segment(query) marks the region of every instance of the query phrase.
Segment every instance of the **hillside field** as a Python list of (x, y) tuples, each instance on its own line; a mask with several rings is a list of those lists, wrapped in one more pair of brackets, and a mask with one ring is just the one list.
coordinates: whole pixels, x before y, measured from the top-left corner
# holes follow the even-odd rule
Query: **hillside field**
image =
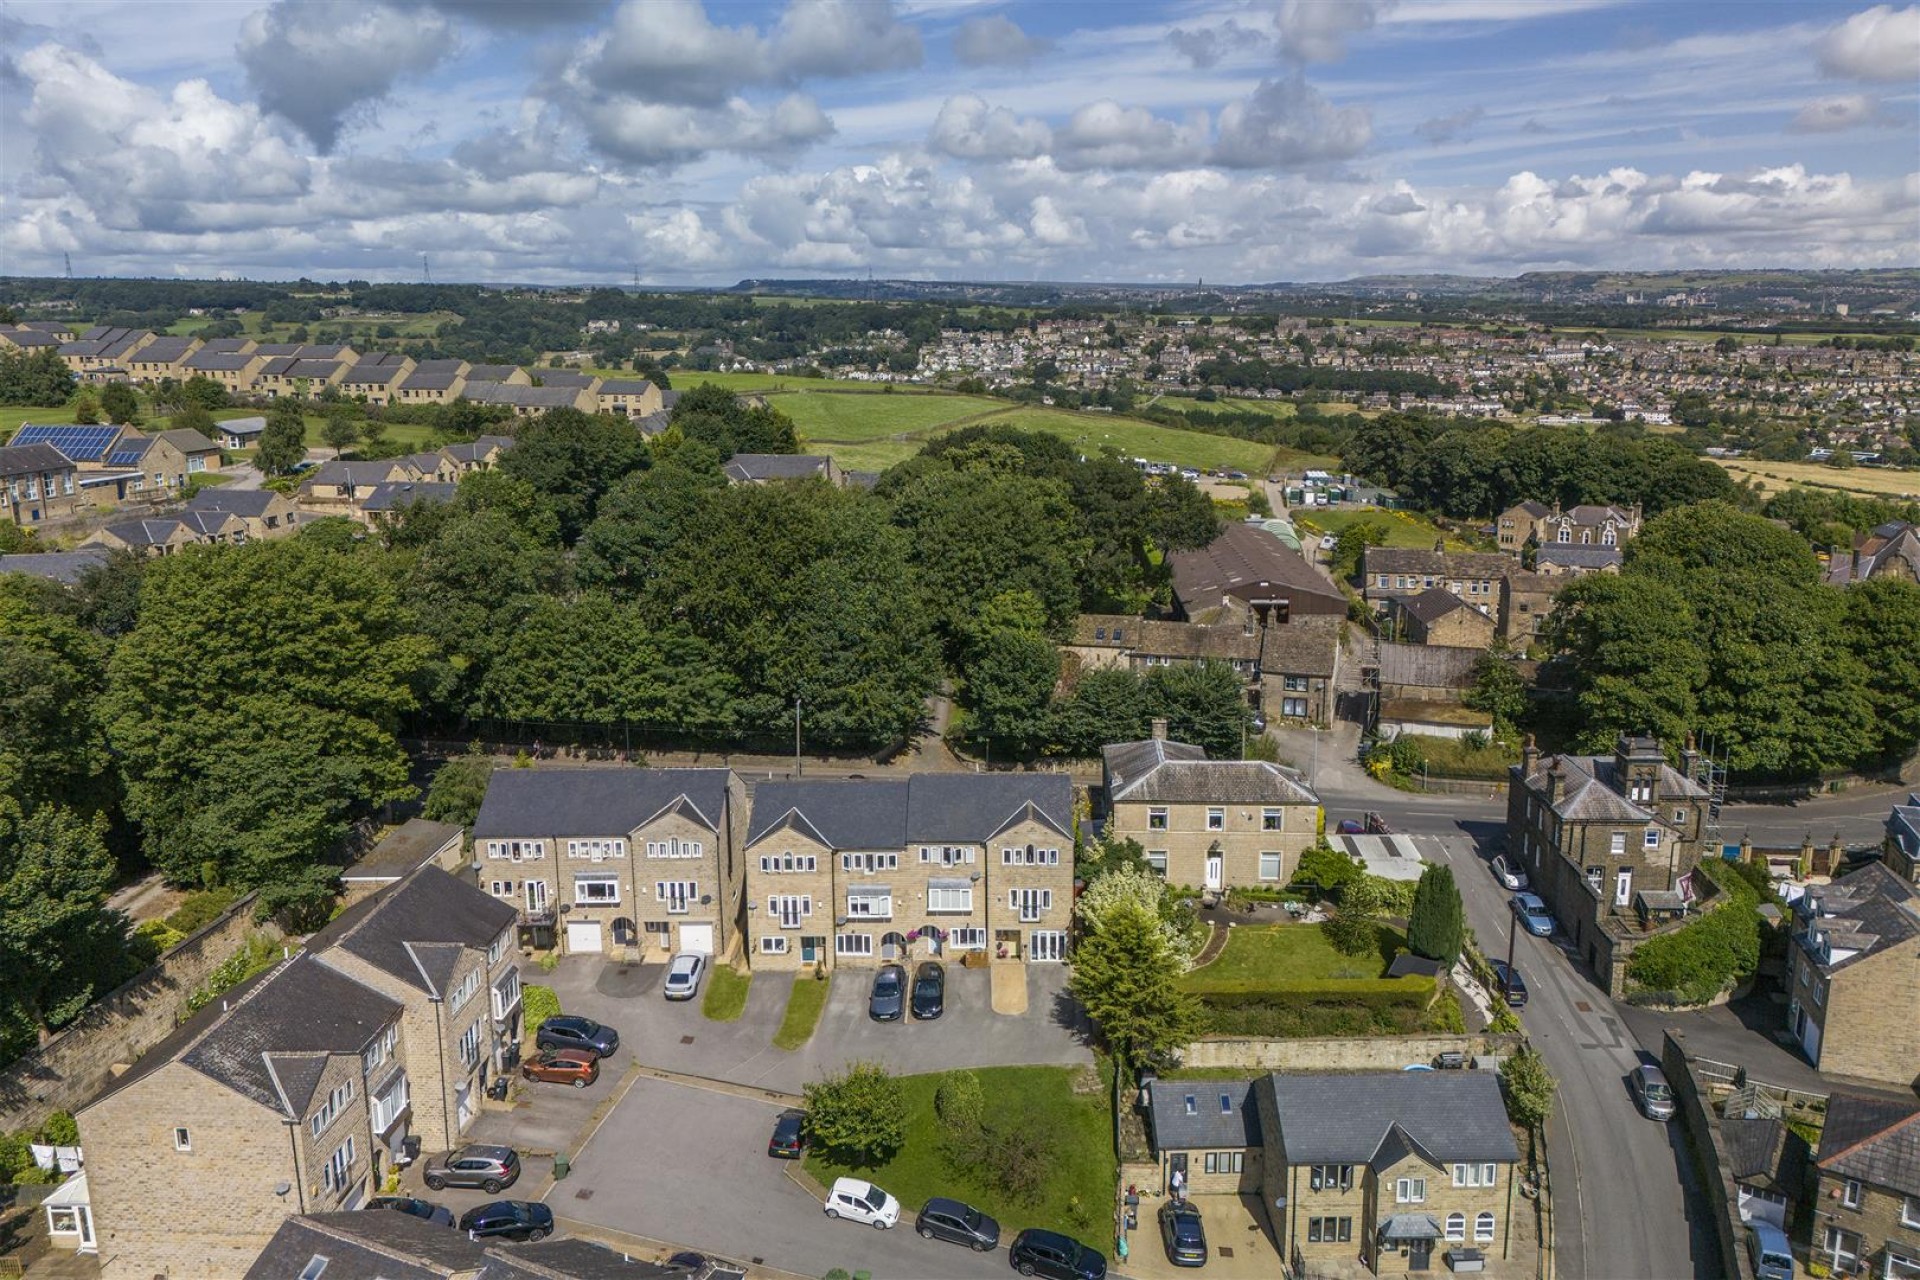
[(1769, 495), (1795, 484), (1828, 489), (1869, 497), (1920, 500), (1920, 471), (1903, 469), (1856, 467), (1842, 469), (1806, 462), (1777, 462), (1747, 459), (1723, 460), (1720, 465), (1738, 480), (1757, 480)]

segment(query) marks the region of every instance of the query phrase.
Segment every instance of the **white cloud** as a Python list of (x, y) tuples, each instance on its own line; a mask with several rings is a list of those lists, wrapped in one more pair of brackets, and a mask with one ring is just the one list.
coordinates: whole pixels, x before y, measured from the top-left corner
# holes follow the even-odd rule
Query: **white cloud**
[(773, 37), (774, 56), (782, 74), (791, 79), (821, 76), (839, 77), (918, 66), (924, 57), (918, 31), (897, 21), (891, 0), (791, 0)]
[(833, 125), (811, 97), (794, 93), (764, 108), (737, 96), (716, 109), (650, 101), (624, 96), (599, 97), (584, 102), (578, 109), (592, 146), (617, 161), (639, 166), (664, 166), (688, 163), (716, 150), (777, 160), (833, 134)]
[(1230, 17), (1221, 25), (1175, 28), (1167, 34), (1168, 43), (1197, 69), (1211, 69), (1232, 54), (1264, 51), (1270, 43), (1270, 37), (1261, 32), (1243, 26)]
[(1318, 63), (1337, 61), (1345, 56), (1348, 39), (1372, 29), (1382, 16), (1394, 7), (1394, 0), (1343, 0), (1337, 3), (1326, 0), (1282, 0), (1274, 20), (1282, 55), (1295, 62)]
[(956, 58), (963, 65), (972, 67), (991, 66), (1025, 67), (1052, 47), (1051, 41), (1030, 35), (1014, 22), (1001, 14), (966, 19), (954, 35), (953, 46)]
[(1372, 136), (1370, 112), (1363, 106), (1336, 107), (1298, 75), (1262, 83), (1248, 99), (1227, 104), (1220, 112), (1215, 162), (1236, 168), (1284, 168), (1348, 159), (1364, 151)]
[(1822, 98), (1806, 103), (1789, 122), (1788, 129), (1793, 132), (1838, 132), (1877, 122), (1879, 118), (1878, 103), (1865, 95), (1854, 94)]
[(715, 107), (723, 105), (743, 87), (764, 82), (771, 75), (771, 59), (765, 40), (751, 27), (726, 27), (711, 22), (700, 0), (628, 0), (618, 8), (608, 32), (590, 44), (576, 71), (585, 92), (624, 93), (653, 102)]
[(1414, 132), (1427, 141), (1436, 146), (1463, 138), (1484, 119), (1486, 113), (1483, 108), (1476, 104), (1443, 116), (1430, 118), (1415, 127)]
[(1205, 154), (1208, 121), (1200, 114), (1180, 123), (1160, 117), (1143, 107), (1128, 107), (1108, 99), (1080, 107), (1054, 137), (1055, 160), (1065, 169), (1107, 168), (1122, 169), (1179, 167), (1197, 162)]
[(966, 94), (948, 98), (942, 105), (929, 134), (928, 145), (938, 152), (961, 159), (976, 160), (1028, 159), (1045, 153), (1052, 146), (1052, 130), (1044, 121), (1021, 117), (1004, 107), (991, 106), (976, 95)]
[(1083, 218), (1062, 213), (1051, 197), (1041, 196), (1034, 199), (1031, 205), (1030, 229), (1035, 243), (1051, 248), (1082, 246), (1088, 242), (1087, 229)]
[(1897, 10), (1888, 4), (1881, 4), (1854, 14), (1828, 31), (1817, 43), (1815, 51), (1820, 68), (1829, 75), (1851, 79), (1912, 82), (1920, 72), (1920, 4)]
[(454, 30), (441, 14), (426, 8), (401, 9), (367, 0), (279, 0), (270, 7), (250, 14), (242, 21), (236, 52), (262, 105), (294, 123), (324, 152), (332, 149), (349, 119), (359, 108), (388, 94), (403, 76), (429, 70), (454, 51)]

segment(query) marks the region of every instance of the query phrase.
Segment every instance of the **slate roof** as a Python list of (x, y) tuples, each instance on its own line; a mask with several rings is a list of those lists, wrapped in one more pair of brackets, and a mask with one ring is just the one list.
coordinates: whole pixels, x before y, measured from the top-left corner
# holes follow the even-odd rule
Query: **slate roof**
[(271, 978), (237, 1000), (227, 997), (228, 1012), (180, 1056), (180, 1062), (263, 1106), (297, 1120), (304, 1114), (328, 1054), (358, 1054), (375, 1035), (401, 1012), (401, 1004), (319, 963), (311, 954), (303, 952), (273, 971)]
[(257, 357), (251, 353), (215, 351), (210, 344), (186, 359), (182, 367), (195, 372), (243, 372)]
[(278, 358), (295, 357), (300, 351), (302, 344), (290, 343), (263, 343), (256, 346), (254, 354)]
[(291, 366), (284, 371), (284, 376), (292, 378), (307, 378), (322, 381), (330, 381), (341, 371), (343, 362), (337, 360), (313, 358), (303, 356), (295, 359)]
[(252, 351), (256, 345), (253, 339), (240, 337), (207, 340), (202, 348), (202, 352), (218, 354), (234, 354)]
[(1372, 1163), (1392, 1145), (1409, 1143), (1440, 1164), (1455, 1161), (1517, 1162), (1518, 1156), (1495, 1073), (1478, 1071), (1358, 1073), (1354, 1074), (1270, 1074), (1256, 1083), (1261, 1127), (1269, 1142), (1282, 1142), (1289, 1163)]
[(1255, 804), (1318, 804), (1318, 797), (1297, 773), (1278, 765), (1260, 761), (1209, 761), (1199, 746), (1149, 738), (1144, 741), (1106, 745), (1102, 751), (1109, 802)]
[[(1806, 926), (1795, 939), (1826, 974), (1834, 973), (1920, 936), (1920, 891), (1881, 862), (1874, 861), (1824, 886), (1811, 886), (1795, 905), (1796, 915)], [(1817, 946), (1812, 935), (1816, 930), (1828, 947)], [(1825, 958), (1841, 951), (1849, 953), (1834, 959)]]
[(1500, 514), (1505, 515), (1517, 511), (1532, 519), (1537, 520), (1549, 514), (1551, 510), (1546, 504), (1532, 500), (1526, 500)]
[(1263, 673), (1314, 676), (1330, 678), (1335, 674), (1338, 657), (1339, 640), (1337, 626), (1315, 625), (1307, 618), (1280, 625), (1269, 625), (1264, 629), (1259, 667)]
[(1174, 553), (1169, 559), (1174, 592), (1187, 614), (1219, 603), (1220, 597), (1229, 594), (1263, 598), (1272, 592), (1287, 595), (1316, 595), (1346, 602), (1339, 590), (1310, 567), (1302, 556), (1263, 530), (1247, 524), (1229, 524), (1207, 548)]
[(1550, 542), (1541, 545), (1536, 552), (1536, 565), (1554, 565), (1596, 571), (1611, 567), (1617, 567), (1623, 563), (1623, 550), (1617, 546), (1570, 544)]
[(393, 511), (418, 503), (443, 503), (453, 500), (459, 485), (449, 482), (417, 481), (375, 483), (357, 502), (363, 511)]
[(96, 547), (67, 552), (50, 552), (35, 554), (16, 554), (0, 555), (0, 573), (13, 572), (23, 573), (68, 585), (78, 582), (87, 570), (107, 562), (111, 554), (104, 548)]
[(289, 1217), (281, 1224), (245, 1276), (245, 1280), (295, 1280), (315, 1257), (327, 1259), (323, 1280), (442, 1280), (478, 1269), (485, 1254), (484, 1246), (447, 1227), (391, 1210), (362, 1210)]
[(598, 767), (557, 769), (497, 769), (493, 773), (472, 831), (475, 839), (564, 836), (607, 837), (629, 833), (684, 797), (711, 830), (716, 830), (727, 800), (728, 769)]
[(396, 880), (421, 866), (450, 841), (459, 838), (464, 829), (458, 825), (431, 821), (423, 818), (411, 818), (381, 839), (367, 855), (342, 872), (342, 879), (349, 881), (375, 880), (382, 881)]
[(825, 456), (807, 455), (753, 454), (735, 454), (723, 467), (723, 471), (732, 481), (748, 482), (826, 477), (831, 460)]
[(1152, 1142), (1157, 1152), (1260, 1146), (1261, 1140), (1259, 1111), (1255, 1096), (1255, 1081), (1173, 1081), (1156, 1079), (1148, 1086)]
[(1473, 685), (1472, 669), (1481, 651), (1467, 648), (1383, 642), (1379, 645), (1379, 681), (1382, 686), (1410, 686), (1458, 689), (1464, 691)]
[(643, 395), (652, 387), (650, 381), (643, 379), (609, 379), (603, 381), (598, 390), (599, 395), (626, 395), (630, 396)]
[(1792, 1134), (1782, 1118), (1730, 1115), (1721, 1122), (1722, 1137), (1728, 1156), (1729, 1170), (1738, 1181), (1764, 1189), (1779, 1190), (1795, 1200), (1801, 1198), (1807, 1145)]
[[(1910, 793), (1905, 804), (1896, 804), (1890, 811), (1887, 823), (1888, 837), (1911, 859), (1920, 860), (1920, 792)], [(1, 564), (12, 557), (0, 558)]]
[(137, 363), (172, 363), (187, 355), (194, 346), (195, 339), (185, 336), (159, 335), (134, 355)]
[(405, 464), (393, 459), (377, 460), (347, 460), (333, 459), (325, 462), (313, 472), (304, 487), (319, 484), (360, 487), (390, 482), (396, 471), (404, 475), (407, 471)]
[(467, 399), (479, 403), (502, 404), (518, 407), (539, 408), (575, 407), (580, 391), (579, 387), (521, 385), (489, 381), (479, 381), (471, 374), (462, 395)]
[(156, 518), (121, 522), (104, 526), (94, 537), (110, 535), (121, 544), (131, 548), (147, 548), (169, 545), (183, 530), (192, 536), (199, 531), (176, 518)]
[(1634, 518), (1631, 512), (1618, 506), (1601, 504), (1578, 504), (1562, 512), (1576, 524), (1593, 525), (1601, 524), (1610, 519), (1619, 523), (1632, 523)]
[(1081, 614), (1076, 617), (1072, 644), (1096, 647), (1127, 648), (1136, 629), (1144, 620), (1131, 615), (1095, 614)]
[(243, 437), (263, 433), (266, 426), (265, 416), (250, 416), (231, 419), (217, 423), (216, 432), (223, 434), (231, 433)]
[(1257, 660), (1261, 646), (1258, 633), (1249, 634), (1241, 625), (1202, 626), (1187, 622), (1151, 620), (1140, 622), (1135, 629), (1130, 650), (1147, 655), (1196, 661), (1209, 660), (1253, 662)]
[(1855, 1179), (1908, 1196), (1920, 1196), (1920, 1106), (1909, 1100), (1893, 1101), (1835, 1092), (1830, 1098), (1816, 1165), (1823, 1172)]
[(469, 465), (479, 465), (490, 451), (504, 451), (511, 448), (514, 443), (513, 437), (491, 436), (481, 436), (470, 442), (455, 443), (443, 447), (444, 451), (457, 461)]
[(1380, 573), (1416, 575), (1461, 580), (1503, 578), (1520, 568), (1519, 562), (1506, 554), (1482, 552), (1452, 552), (1413, 548), (1367, 547), (1363, 554), (1363, 573), (1369, 576)]
[(494, 898), (438, 867), (423, 866), (405, 876), (398, 884), (348, 909), (308, 940), (308, 951), (320, 957), (337, 948), (430, 995), (439, 995), (462, 947), (485, 949), (518, 917), (514, 904)]
[(472, 364), (468, 372), (469, 386), (476, 382), (497, 383), (504, 382), (520, 371), (516, 366), (501, 364)]
[(1551, 771), (1557, 766), (1562, 770), (1561, 800), (1553, 806), (1554, 812), (1566, 821), (1608, 821), (1639, 824), (1666, 822), (1662, 813), (1657, 810), (1658, 802), (1675, 798), (1704, 798), (1707, 790), (1668, 764), (1661, 764), (1654, 794), (1656, 808), (1650, 809), (1629, 799), (1618, 777), (1618, 764), (1612, 756), (1542, 756), (1535, 771), (1522, 779), (1528, 787), (1545, 792)]
[(1072, 782), (1065, 774), (916, 774), (906, 779), (828, 780), (761, 783), (755, 790), (747, 843), (755, 843), (787, 822), (833, 849), (874, 851), (903, 849), (913, 843), (945, 841), (984, 844), (1012, 824), (1033, 817), (1070, 840), (1072, 829)]
[(195, 428), (176, 428), (158, 432), (155, 438), (165, 441), (189, 456), (197, 453), (218, 452), (218, 446)]
[(26, 474), (69, 471), (74, 468), (73, 460), (52, 445), (45, 443), (27, 443), (15, 445), (0, 446), (0, 478)]
[(450, 362), (452, 367), (443, 369), (418, 367), (404, 379), (401, 385), (404, 390), (449, 390), (455, 382), (463, 380), (464, 376), (460, 371), (458, 362)]
[(241, 517), (262, 518), (276, 501), (287, 501), (283, 496), (271, 490), (235, 490), (219, 487), (200, 489), (188, 500), (185, 510), (190, 511), (229, 513)]
[(544, 1280), (548, 1277), (560, 1277), (566, 1280), (647, 1280), (688, 1275), (686, 1269), (630, 1258), (606, 1246), (585, 1239), (565, 1238), (526, 1244), (501, 1244), (488, 1249), (489, 1263), (479, 1280)]
[(1442, 588), (1433, 588), (1401, 601), (1399, 607), (1424, 623), (1432, 624), (1462, 608), (1478, 613), (1470, 604), (1449, 590)]

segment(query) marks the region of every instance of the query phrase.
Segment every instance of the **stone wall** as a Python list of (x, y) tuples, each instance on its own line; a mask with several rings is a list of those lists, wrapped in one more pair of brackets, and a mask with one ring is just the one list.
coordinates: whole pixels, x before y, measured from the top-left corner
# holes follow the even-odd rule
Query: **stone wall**
[(254, 895), (250, 894), (162, 956), (156, 964), (89, 1006), (79, 1018), (43, 1044), (0, 1070), (0, 1131), (35, 1130), (55, 1111), (77, 1111), (113, 1077), (115, 1064), (130, 1064), (173, 1031), (186, 1016), (188, 998), (205, 985), (213, 971), (245, 947), (247, 937), (257, 930), (277, 940), (284, 936), (273, 923), (253, 923)]
[(1710, 1221), (1722, 1254), (1723, 1272), (1731, 1280), (1756, 1280), (1744, 1246), (1743, 1227), (1738, 1214), (1738, 1192), (1722, 1137), (1718, 1118), (1702, 1081), (1694, 1073), (1691, 1061), (1671, 1034), (1663, 1036), (1662, 1069), (1676, 1097), (1676, 1119), (1681, 1123), (1697, 1176), (1707, 1198)]
[(1518, 1034), (1481, 1034), (1477, 1035), (1429, 1035), (1396, 1037), (1271, 1039), (1235, 1037), (1207, 1037), (1189, 1044), (1181, 1056), (1184, 1068), (1239, 1068), (1251, 1071), (1337, 1071), (1396, 1070), (1411, 1064), (1428, 1064), (1441, 1053), (1458, 1052), (1469, 1056), (1507, 1056), (1519, 1048), (1525, 1038)]

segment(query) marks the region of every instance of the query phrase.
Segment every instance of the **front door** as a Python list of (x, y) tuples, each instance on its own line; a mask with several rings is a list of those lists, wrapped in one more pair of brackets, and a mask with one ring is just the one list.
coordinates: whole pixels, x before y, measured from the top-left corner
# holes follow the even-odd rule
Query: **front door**
[(1431, 1255), (1433, 1244), (1431, 1240), (1417, 1240), (1410, 1243), (1409, 1249), (1408, 1270), (1414, 1272), (1427, 1271), (1431, 1269)]
[(75, 1208), (79, 1231), (79, 1251), (84, 1252), (94, 1252), (96, 1243), (89, 1205), (80, 1205)]
[(800, 938), (801, 948), (801, 958), (803, 963), (812, 964), (818, 962), (824, 954), (825, 938), (818, 936), (804, 936)]
[(1621, 907), (1627, 906), (1631, 899), (1633, 873), (1631, 869), (1622, 869), (1616, 873), (1615, 905)]
[(1205, 887), (1212, 890), (1217, 890), (1223, 888), (1223, 857), (1219, 854), (1209, 853), (1206, 858), (1205, 869)]

